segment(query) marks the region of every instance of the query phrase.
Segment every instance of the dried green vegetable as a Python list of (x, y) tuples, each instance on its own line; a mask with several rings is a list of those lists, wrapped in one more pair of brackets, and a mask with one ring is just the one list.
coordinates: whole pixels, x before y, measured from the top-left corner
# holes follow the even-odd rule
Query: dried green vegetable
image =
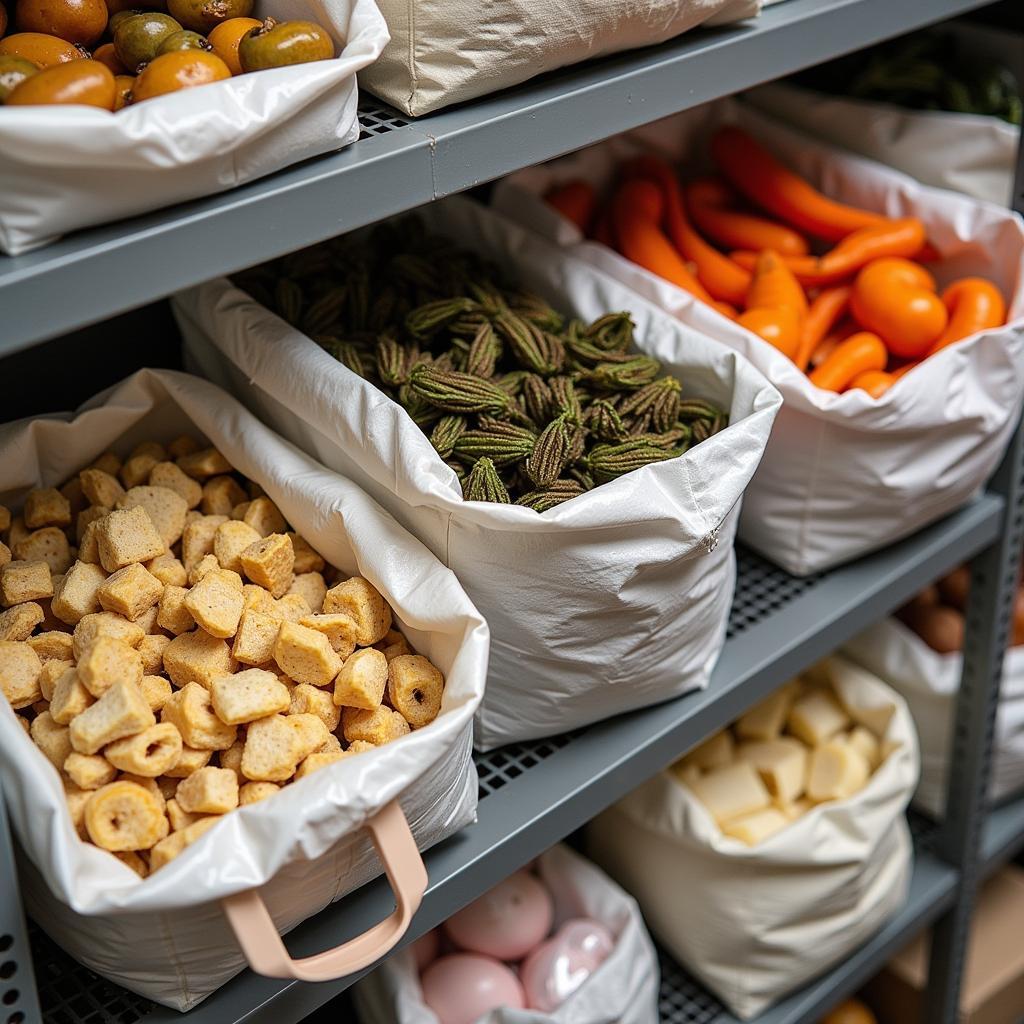
[(638, 468), (675, 458), (728, 425), (727, 413), (703, 399), (684, 398), (680, 381), (664, 373), (658, 360), (638, 354), (633, 344), (634, 324), (627, 312), (610, 312), (589, 323), (562, 315), (541, 298), (506, 286), (496, 268), (445, 239), (427, 234), (419, 220), (412, 218), (378, 227), (358, 242), (345, 236), (238, 274), (239, 285), (308, 334), (331, 355), (401, 404), (461, 482), (466, 500), (517, 504), (541, 513)]

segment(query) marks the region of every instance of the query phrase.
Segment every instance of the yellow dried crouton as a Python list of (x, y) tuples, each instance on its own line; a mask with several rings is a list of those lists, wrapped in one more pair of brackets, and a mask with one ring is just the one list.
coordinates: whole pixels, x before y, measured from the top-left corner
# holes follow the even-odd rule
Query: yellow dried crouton
[(401, 655), (393, 659), (388, 665), (388, 697), (391, 704), (413, 728), (421, 728), (433, 721), (440, 711), (443, 694), (444, 676), (426, 657), (419, 655)]
[(0, 567), (0, 605), (7, 607), (30, 601), (52, 597), (54, 592), (49, 564), (43, 560), (31, 562), (13, 560)]
[(97, 790), (85, 806), (85, 824), (90, 838), (95, 845), (110, 851), (134, 851), (150, 849), (168, 834), (169, 826), (161, 804), (153, 794), (135, 783), (118, 780)]
[(144, 636), (137, 649), (142, 659), (144, 675), (160, 675), (163, 671), (163, 654), (172, 639), (162, 634), (151, 634)]
[(100, 604), (106, 611), (115, 612), (131, 620), (136, 620), (159, 601), (165, 586), (157, 579), (140, 563), (131, 563), (108, 577), (97, 590), (97, 596)]
[(201, 750), (184, 745), (180, 756), (174, 765), (164, 772), (165, 777), (172, 779), (186, 778), (190, 775), (208, 764), (214, 752), (210, 750)]
[(187, 573), (181, 561), (168, 550), (145, 564), (146, 570), (164, 586), (173, 585), (183, 587), (188, 583)]
[(368, 646), (380, 641), (391, 627), (392, 615), (390, 607), (373, 585), (361, 577), (352, 577), (328, 590), (323, 605), (324, 614), (344, 613), (355, 621), (357, 629), (355, 640), (361, 646)]
[(217, 676), (233, 673), (236, 667), (226, 642), (198, 629), (176, 637), (165, 649), (163, 659), (164, 668), (173, 683), (180, 688), (191, 682), (196, 682), (208, 689)]
[[(117, 510), (127, 510), (139, 508), (145, 510), (162, 541), (164, 548), (169, 548), (181, 539), (185, 524), (185, 517), (188, 510), (186, 501), (177, 492), (167, 488), (147, 486), (133, 486), (114, 503)], [(137, 561), (144, 561), (148, 559), (133, 559)]]
[(139, 685), (143, 675), (141, 654), (124, 641), (110, 636), (100, 635), (83, 653), (76, 666), (79, 679), (92, 696), (99, 698), (115, 683), (121, 681)]
[(58, 771), (63, 769), (64, 763), (73, 750), (70, 739), (68, 727), (56, 722), (49, 711), (44, 711), (34, 718), (30, 727), (30, 735), (37, 746)]
[(293, 680), (319, 686), (329, 686), (342, 667), (341, 660), (334, 651), (324, 634), (296, 623), (284, 622), (280, 627), (274, 649), (274, 658), (280, 668)]
[(371, 711), (355, 708), (343, 708), (342, 715), (343, 734), (349, 743), (359, 740), (363, 740), (379, 746), (408, 734), (411, 730), (409, 725), (400, 713), (382, 705)]
[(104, 754), (111, 764), (122, 771), (149, 778), (155, 778), (163, 774), (178, 763), (183, 750), (182, 738), (176, 726), (169, 722), (160, 722), (136, 734), (107, 745)]
[(355, 638), (358, 627), (354, 619), (343, 613), (309, 615), (300, 619), (299, 624), (325, 634), (332, 648), (342, 659), (346, 659), (355, 650), (356, 644)]
[(71, 666), (54, 682), (49, 711), (58, 724), (67, 725), (94, 703), (94, 698), (82, 684), (75, 668)]
[(142, 731), (155, 723), (155, 717), (141, 693), (137, 683), (118, 681), (108, 688), (100, 699), (76, 716), (70, 723), (70, 736), (73, 748), (80, 753), (93, 754), (109, 743)]
[(138, 648), (145, 634), (139, 625), (111, 612), (97, 612), (84, 615), (76, 625), (73, 636), (73, 651), (75, 659), (81, 659), (88, 648), (99, 636), (103, 635), (122, 640), (131, 647)]
[(114, 781), (117, 775), (117, 769), (104, 757), (98, 754), (88, 755), (72, 751), (66, 758), (62, 768), (74, 784), (83, 790), (95, 790)]
[(363, 648), (354, 652), (344, 663), (335, 680), (333, 700), (335, 705), (373, 710), (381, 704), (388, 680), (388, 664), (384, 655), (373, 648)]
[(184, 600), (184, 604), (198, 625), (210, 635), (224, 639), (233, 637), (237, 630), (243, 607), (242, 583), (239, 574), (219, 568), (206, 574), (188, 593)]
[(238, 806), (239, 786), (236, 774), (228, 769), (208, 766), (198, 770), (181, 782), (177, 789), (175, 798), (180, 808), (187, 813), (221, 814), (231, 810)]
[(229, 521), (221, 524), (216, 531), (213, 544), (213, 552), (221, 567), (240, 573), (244, 572), (240, 557), (243, 551), (260, 541), (261, 537), (257, 532), (243, 522)]
[(149, 475), (148, 482), (151, 486), (162, 487), (174, 491), (185, 500), (188, 510), (195, 509), (200, 503), (203, 493), (202, 486), (195, 480), (183, 472), (175, 463), (168, 461), (161, 461), (154, 464)]
[(233, 725), (243, 724), (289, 708), (291, 701), (289, 690), (273, 673), (257, 668), (253, 668), (236, 674), (222, 676), (213, 680), (211, 694), (214, 710), (222, 722)]
[(96, 534), (100, 563), (107, 572), (111, 573), (133, 562), (145, 562), (163, 553), (166, 547), (146, 509), (138, 505), (129, 509), (116, 509), (97, 522)]
[(185, 744), (195, 749), (224, 750), (232, 746), (237, 737), (237, 728), (220, 720), (215, 711), (210, 691), (197, 683), (190, 682), (167, 701), (161, 711), (161, 721), (170, 723), (177, 727)]
[(65, 527), (71, 524), (71, 513), (69, 501), (56, 488), (40, 488), (29, 491), (24, 504), (23, 517), (26, 527), (33, 530), (48, 526)]
[(61, 574), (67, 571), (72, 562), (69, 542), (63, 530), (53, 525), (36, 530), (13, 546), (12, 554), (14, 559), (28, 562), (46, 561), (52, 574)]
[(336, 705), (329, 690), (324, 690), (305, 683), (296, 686), (291, 692), (288, 712), (293, 715), (302, 714), (311, 714), (320, 718), (329, 732), (334, 732), (340, 723), (341, 713), (340, 707)]
[(109, 510), (113, 509), (116, 502), (124, 493), (124, 489), (115, 476), (99, 468), (91, 468), (82, 471), (79, 475), (83, 493), (90, 505), (103, 507)]
[(294, 564), (293, 571), (298, 575), (314, 572), (323, 573), (325, 569), (325, 562), (322, 556), (314, 550), (303, 537), (295, 533), (289, 533), (293, 548), (294, 556)]
[(270, 782), (248, 782), (241, 786), (239, 793), (239, 806), (246, 806), (264, 800), (280, 791), (281, 787), (277, 784)]
[(289, 723), (286, 717), (279, 714), (274, 714), (250, 723), (247, 729), (241, 766), (242, 774), (251, 781), (284, 782), (295, 773), (298, 761), (299, 734)]
[(74, 563), (54, 590), (51, 607), (54, 616), (70, 625), (76, 625), (84, 616), (99, 611), (99, 589), (107, 579), (106, 574), (99, 565), (86, 563), (80, 560)]
[(71, 660), (73, 656), (73, 639), (70, 633), (54, 630), (37, 634), (31, 637), (27, 641), (40, 658), (44, 665), (51, 660)]
[(157, 622), (159, 627), (178, 636), (195, 629), (196, 622), (187, 604), (189, 592), (185, 587), (170, 585), (165, 587), (159, 600)]
[(311, 572), (294, 576), (292, 583), (285, 597), (298, 595), (305, 599), (312, 614), (320, 613), (327, 590), (327, 586), (320, 572)]
[(217, 530), (228, 518), (224, 516), (207, 516), (197, 515), (187, 522), (184, 528), (181, 545), (181, 559), (187, 572), (200, 562), (204, 556), (214, 554), (214, 542)]
[(276, 641), (280, 626), (279, 620), (254, 610), (247, 610), (242, 613), (234, 639), (232, 649), (232, 656), (238, 661), (247, 665), (258, 666), (272, 660)]
[(261, 537), (266, 537), (272, 534), (280, 534), (285, 532), (287, 528), (287, 523), (277, 507), (270, 499), (264, 496), (260, 496), (253, 499), (249, 504), (242, 521), (257, 531)]
[(0, 613), (0, 641), (27, 641), (31, 636), (34, 629), (43, 622), (44, 618), (43, 610), (39, 604), (34, 602), (27, 602), (12, 607)]
[(201, 510), (204, 515), (221, 515), (230, 516), (233, 507), (246, 499), (246, 493), (230, 475), (220, 475), (207, 480), (203, 486), (203, 494)]
[(195, 479), (202, 480), (215, 475), (228, 473), (232, 472), (232, 467), (220, 452), (211, 447), (184, 455), (176, 459), (177, 465), (187, 474)]
[(42, 671), (42, 664), (37, 654), (27, 643), (12, 641), (0, 641), (0, 690), (15, 710), (30, 706), (40, 700), (42, 695), (39, 686), (39, 677)]
[(283, 597), (290, 587), (293, 577), (294, 554), (289, 536), (279, 533), (267, 536), (242, 551), (239, 558), (243, 571), (250, 581), (267, 589), (275, 599)]

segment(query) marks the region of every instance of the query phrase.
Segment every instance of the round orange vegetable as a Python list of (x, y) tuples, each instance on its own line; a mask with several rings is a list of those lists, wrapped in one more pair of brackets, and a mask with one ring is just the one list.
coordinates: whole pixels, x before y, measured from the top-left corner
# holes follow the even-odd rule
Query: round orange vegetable
[(867, 370), (855, 377), (850, 383), (849, 389), (858, 388), (864, 390), (873, 398), (880, 398), (897, 381), (892, 375), (882, 370)]
[(87, 52), (71, 43), (50, 34), (34, 32), (19, 32), (0, 39), (0, 55), (8, 55), (20, 57), (30, 61), (43, 69), (62, 63), (83, 59), (88, 56)]
[(918, 358), (928, 351), (945, 329), (948, 317), (946, 309), (941, 300), (934, 292), (934, 281), (925, 269), (906, 259), (884, 258), (871, 262), (859, 272), (854, 285), (850, 306), (852, 314), (864, 328), (878, 334), (884, 341), (893, 355), (904, 358)]
[(998, 288), (988, 280), (976, 277), (961, 279), (950, 284), (943, 292), (941, 298), (950, 316), (946, 328), (927, 354), (931, 355), (945, 347), (981, 331), (1002, 325), (1005, 321), (1006, 313), (1004, 298)]
[(108, 11), (104, 0), (17, 0), (15, 19), (20, 30), (54, 35), (69, 42), (88, 46), (99, 39), (107, 25)]
[(103, 44), (94, 51), (92, 58), (107, 66), (115, 76), (129, 74), (128, 70), (119, 59), (117, 56), (112, 42), (108, 42)]
[(838, 344), (829, 356), (810, 373), (809, 380), (819, 388), (838, 392), (843, 391), (859, 375), (870, 370), (884, 370), (888, 359), (888, 353), (883, 342), (876, 334), (863, 331), (852, 335)]
[(902, 610), (899, 616), (906, 626), (919, 635), (926, 644), (938, 653), (947, 654), (962, 651), (964, 635), (964, 615), (956, 609), (940, 604), (929, 607), (919, 607)]
[(938, 581), (937, 590), (943, 601), (953, 607), (962, 611), (966, 610), (970, 587), (970, 569), (966, 564), (959, 567)]
[(788, 357), (793, 360), (800, 344), (801, 324), (800, 317), (796, 310), (790, 307), (759, 307), (748, 310), (737, 317), (738, 323), (771, 344)]
[(848, 999), (832, 1010), (819, 1024), (878, 1024), (876, 1017), (863, 1003), (855, 999)]
[(135, 81), (135, 75), (115, 75), (115, 85), (116, 89), (115, 96), (114, 111), (120, 110), (131, 103), (133, 98), (132, 93)]
[(809, 250), (806, 239), (793, 229), (758, 216), (731, 209), (737, 198), (735, 192), (724, 182), (717, 178), (709, 177), (696, 180), (685, 188), (686, 207), (696, 227), (713, 241), (724, 248), (760, 251), (768, 248), (786, 256), (805, 255)]
[(231, 77), (228, 67), (216, 54), (200, 50), (181, 50), (160, 55), (147, 65), (137, 77), (133, 89), (133, 102), (141, 102), (156, 96), (211, 83)]
[(246, 17), (236, 17), (220, 23), (210, 31), (207, 37), (215, 52), (225, 63), (233, 75), (243, 74), (238, 51), (241, 38), (251, 30), (262, 28), (262, 23), (257, 19)]
[(801, 177), (787, 168), (757, 142), (739, 128), (727, 126), (716, 133), (711, 143), (712, 156), (729, 181), (750, 200), (795, 227), (826, 240), (838, 241), (857, 229), (880, 223), (886, 220), (881, 215), (842, 204), (826, 197)]
[(113, 111), (116, 94), (114, 75), (104, 64), (90, 59), (65, 63), (48, 68), (27, 79), (9, 94), (6, 100), (8, 106), (26, 105), (73, 104), (97, 107)]
[[(572, 221), (585, 234), (593, 217), (596, 204), (596, 196), (593, 186), (583, 180), (574, 180), (554, 187), (547, 192), (544, 198), (546, 202), (557, 210), (566, 218)], [(213, 32), (209, 40), (213, 43)]]
[(848, 308), (851, 290), (847, 285), (822, 290), (809, 305), (803, 324), (800, 346), (795, 361), (800, 370), (806, 370), (812, 354), (820, 343)]
[(794, 310), (802, 320), (808, 309), (807, 299), (799, 283), (780, 257), (775, 252), (768, 250), (759, 255), (746, 299), (746, 305), (748, 309), (767, 307), (772, 308), (784, 307)]

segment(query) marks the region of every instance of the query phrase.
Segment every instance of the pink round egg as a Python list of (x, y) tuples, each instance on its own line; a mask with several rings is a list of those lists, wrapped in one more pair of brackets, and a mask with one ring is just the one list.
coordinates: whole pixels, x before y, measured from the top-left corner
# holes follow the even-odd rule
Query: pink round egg
[(549, 934), (553, 918), (553, 904), (549, 892), (536, 877), (525, 871), (519, 871), (500, 883), (479, 899), (448, 919), (444, 927), (449, 938), (460, 948), (504, 960), (515, 961), (525, 956)]
[(472, 1024), (490, 1011), (503, 1007), (521, 1009), (526, 1006), (522, 985), (510, 969), (492, 958), (475, 954), (460, 953), (441, 957), (425, 970), (421, 978), (423, 1000), (438, 1018), (441, 1024)]
[(439, 929), (435, 928), (427, 932), (417, 940), (411, 944), (410, 949), (413, 955), (417, 970), (421, 972), (439, 957), (441, 936)]
[(591, 919), (573, 919), (565, 923), (554, 936), (536, 948), (524, 961), (520, 973), (528, 1007), (547, 1013), (553, 1012), (574, 992), (579, 988), (611, 953), (614, 948), (614, 938), (604, 925)]

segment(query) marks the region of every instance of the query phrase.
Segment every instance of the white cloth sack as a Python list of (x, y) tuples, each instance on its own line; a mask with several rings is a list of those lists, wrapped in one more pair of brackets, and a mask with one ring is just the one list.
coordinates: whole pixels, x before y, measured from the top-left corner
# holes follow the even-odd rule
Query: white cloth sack
[(448, 678), (441, 713), (433, 723), (389, 745), (330, 765), (262, 802), (233, 812), (163, 869), (144, 881), (109, 854), (79, 839), (71, 823), (57, 772), (23, 731), (6, 701), (0, 701), (0, 776), (14, 829), (23, 850), (23, 893), (29, 912), (60, 946), (97, 973), (166, 1006), (186, 1011), (245, 966), (217, 900), (258, 886), (279, 931), (284, 932), (381, 872), (378, 858), (361, 824), (397, 796), (420, 847), (424, 849), (474, 820), (477, 780), (471, 756), (471, 720), (482, 693), (487, 661), (488, 629), (451, 573), (350, 482), (333, 475), (265, 428), (234, 400), (206, 382), (181, 373), (143, 370), (82, 408), (76, 416), (20, 421), (0, 428), (0, 503), (19, 505), (27, 488), (58, 484), (110, 447), (124, 455), (141, 440), (168, 439), (184, 431), (205, 436), (242, 473), (261, 484), (289, 521), (330, 562), (346, 572), (365, 576), (384, 593), (412, 646), (435, 662)]
[(363, 87), (414, 117), (520, 83), (536, 75), (598, 56), (662, 42), (701, 24), (719, 25), (757, 15), (761, 0), (650, 0), (640, 5), (631, 0), (505, 0), (483, 5), (472, 0), (378, 0), (392, 38), (378, 62), (361, 77)]
[(883, 683), (851, 665), (837, 689), (850, 708), (895, 708), (884, 737), (900, 744), (872, 776), (865, 788), (848, 800), (819, 805), (785, 829), (753, 848), (723, 835), (704, 805), (668, 772), (660, 773), (599, 817), (587, 829), (588, 854), (636, 897), (652, 932), (680, 962), (718, 996), (738, 1018), (749, 1019), (827, 969), (867, 939), (905, 900), (911, 868), (912, 846), (904, 812), (918, 777), (918, 753), (913, 723), (904, 701)]
[(256, 0), (255, 17), (314, 20), (330, 32), (339, 55), (333, 59), (247, 74), (129, 106), (115, 113), (81, 106), (0, 107), (0, 250), (12, 256), (49, 242), (68, 231), (146, 212), (171, 204), (220, 192), (322, 153), (342, 148), (358, 138), (356, 73), (374, 61), (388, 40), (387, 28), (373, 0)]
[[(933, 816), (941, 817), (944, 812), (949, 771), (952, 733), (962, 668), (962, 655), (937, 653), (900, 621), (890, 618), (876, 624), (859, 634), (845, 645), (844, 654), (887, 682), (903, 696), (912, 714), (919, 737), (921, 752), (921, 775), (913, 803)], [(994, 802), (1004, 799), (1024, 787), (1024, 647), (1010, 647), (1005, 654), (997, 715), (989, 798)]]
[[(496, 208), (561, 244), (696, 329), (727, 344), (749, 358), (782, 392), (784, 400), (766, 454), (747, 492), (739, 532), (742, 539), (793, 574), (804, 575), (831, 567), (886, 545), (957, 509), (972, 497), (995, 466), (1015, 424), (1024, 386), (1024, 225), (1007, 210), (925, 186), (871, 161), (832, 149), (728, 99), (668, 118), (550, 164), (516, 173), (495, 188)], [(973, 273), (993, 280), (1008, 299), (1009, 325), (978, 334), (928, 359), (876, 401), (858, 388), (839, 395), (817, 388), (777, 349), (678, 288), (604, 246), (583, 240), (580, 231), (541, 199), (551, 185), (580, 177), (608, 189), (622, 160), (643, 151), (656, 151), (691, 172), (704, 173), (708, 136), (724, 122), (737, 122), (832, 197), (894, 216), (919, 216), (944, 258), (936, 273), (940, 284)]]
[(222, 278), (180, 294), (173, 300), (190, 367), (234, 392), (267, 423), (325, 464), (357, 482), (452, 569), (492, 628), (491, 671), (475, 734), (480, 749), (566, 731), (706, 685), (723, 641), (736, 570), (732, 546), (739, 501), (764, 447), (780, 399), (747, 361), (666, 316), (612, 280), (472, 202), (457, 197), (419, 211), (427, 227), (476, 250), (565, 313), (571, 311), (589, 320), (609, 310), (630, 309), (647, 350), (684, 381), (684, 393), (707, 398), (730, 411), (730, 426), (677, 459), (637, 470), (542, 514), (514, 505), (463, 502), (457, 478), (404, 410), (321, 348)]
[[(594, 865), (564, 845), (556, 846), (537, 859), (537, 872), (554, 898), (554, 930), (571, 918), (588, 917), (603, 923), (615, 937), (615, 947), (607, 960), (554, 1013), (507, 1008), (495, 1010), (479, 1018), (476, 1024), (658, 1024), (659, 970), (657, 956), (636, 902)], [(405, 950), (386, 961), (354, 987), (354, 997), (361, 1024), (440, 1024), (436, 1015), (424, 1004), (418, 974), (411, 951)]]

